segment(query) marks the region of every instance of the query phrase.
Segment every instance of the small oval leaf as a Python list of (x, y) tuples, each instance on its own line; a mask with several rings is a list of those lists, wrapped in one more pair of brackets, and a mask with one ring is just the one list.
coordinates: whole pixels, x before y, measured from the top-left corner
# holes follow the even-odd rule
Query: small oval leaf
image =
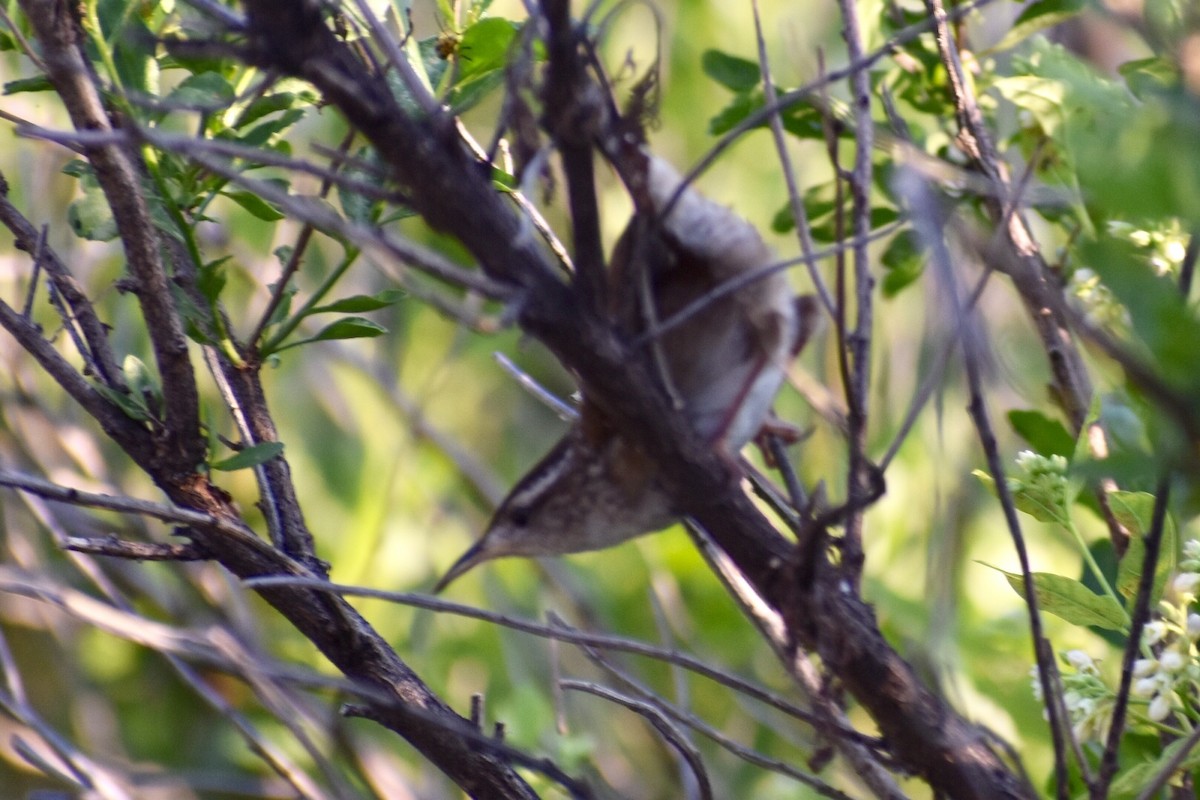
[(229, 458), (210, 464), (210, 469), (224, 471), (233, 471), (258, 466), (281, 454), (285, 445), (281, 442), (264, 442), (243, 449)]
[(394, 304), (404, 297), (404, 291), (395, 289), (381, 291), (373, 295), (357, 295), (339, 300), (330, 304), (314, 308), (308, 313), (334, 312), (349, 313), (360, 313), (378, 310)]
[(370, 320), (359, 317), (349, 317), (333, 322), (307, 341), (320, 341), (359, 338), (370, 338), (379, 336), (387, 333), (387, 329)]
[[(1034, 591), (1040, 608), (1074, 625), (1099, 628), (1121, 632), (1128, 628), (1128, 619), (1120, 604), (1107, 595), (1100, 595), (1093, 592), (1077, 580), (1049, 573), (1032, 573)], [(1022, 575), (1001, 570), (1011, 586), (1020, 596), (1025, 597), (1025, 583)]]
[(234, 191), (223, 193), (254, 216), (262, 220), (270, 222), (281, 220), (286, 215), (257, 195), (244, 191)]
[(704, 72), (711, 78), (732, 91), (740, 93), (752, 89), (759, 83), (761, 76), (759, 65), (755, 62), (713, 49), (709, 49), (702, 54), (701, 65)]

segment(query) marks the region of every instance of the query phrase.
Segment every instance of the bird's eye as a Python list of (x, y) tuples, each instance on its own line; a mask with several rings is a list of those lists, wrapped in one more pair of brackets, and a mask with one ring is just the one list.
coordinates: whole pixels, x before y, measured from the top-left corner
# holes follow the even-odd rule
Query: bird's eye
[(529, 523), (530, 513), (528, 507), (522, 505), (518, 505), (511, 508), (509, 512), (510, 521), (517, 527), (524, 527)]

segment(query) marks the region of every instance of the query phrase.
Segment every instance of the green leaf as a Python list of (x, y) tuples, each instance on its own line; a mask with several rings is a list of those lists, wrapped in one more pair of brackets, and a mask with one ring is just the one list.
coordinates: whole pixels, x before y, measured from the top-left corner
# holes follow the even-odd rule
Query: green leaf
[[(1187, 744), (1186, 739), (1176, 739), (1168, 744), (1153, 761), (1145, 761), (1127, 766), (1123, 766), (1121, 772), (1113, 781), (1108, 796), (1111, 800), (1132, 800), (1140, 795), (1152, 778), (1157, 775), (1175, 759), (1179, 750)], [(1193, 747), (1178, 766), (1177, 774), (1189, 772), (1200, 766), (1200, 750)]]
[[(1127, 629), (1128, 620), (1124, 611), (1118, 603), (1109, 596), (1094, 593), (1077, 580), (1049, 573), (1031, 573), (1033, 587), (1040, 609), (1059, 617), (1072, 624), (1085, 627), (1097, 627), (1108, 630), (1123, 631)], [(1019, 574), (1000, 570), (1005, 576), (1010, 586), (1022, 597), (1026, 597), (1024, 578)]]
[(284, 218), (285, 214), (272, 204), (260, 197), (247, 191), (238, 190), (236, 191), (221, 192), (257, 218), (270, 222), (277, 221)]
[[(112, 51), (114, 64), (122, 85), (127, 88), (152, 96), (159, 94), (159, 68), (156, 56), (158, 39), (141, 18), (135, 14), (123, 15), (120, 30), (105, 32)], [(123, 8), (127, 3), (121, 2)]]
[(103, 192), (94, 179), (85, 179), (80, 181), (84, 192), (82, 197), (72, 202), (67, 211), (68, 221), (76, 235), (84, 239), (94, 241), (111, 241), (117, 238), (118, 230), (111, 209)]
[(757, 86), (761, 79), (761, 73), (757, 63), (710, 48), (702, 54), (701, 65), (704, 72), (711, 78), (732, 91), (739, 93), (747, 92)]
[(10, 95), (33, 92), (52, 91), (54, 87), (47, 76), (41, 75), (29, 78), (16, 80), (4, 83), (2, 92), (6, 95)]
[(136, 356), (130, 354), (125, 357), (122, 364), (123, 377), (131, 392), (136, 397), (141, 397), (148, 392), (154, 394), (158, 393), (157, 385), (151, 372), (144, 362)]
[(508, 20), (498, 17), (483, 19), (471, 25), (464, 30), (458, 46), (459, 72), (458, 79), (460, 83), (472, 77), (503, 69), (506, 65), (509, 49), (519, 30), (519, 26)]
[(390, 306), (402, 299), (406, 295), (402, 290), (392, 289), (382, 291), (374, 295), (358, 295), (342, 299), (330, 304), (311, 309), (310, 314), (326, 312), (359, 313), (378, 310)]
[(1131, 92), (1139, 98), (1145, 99), (1148, 95), (1170, 90), (1177, 86), (1181, 77), (1177, 63), (1171, 59), (1159, 56), (1144, 59), (1127, 61), (1118, 67), (1118, 72), (1124, 77)]
[[(1130, 601), (1136, 597), (1145, 559), (1145, 537), (1150, 529), (1155, 501), (1154, 495), (1143, 492), (1114, 491), (1107, 494), (1109, 506), (1115, 518), (1130, 534), (1129, 546), (1118, 567), (1116, 590)], [(1155, 578), (1151, 598), (1151, 608), (1155, 607), (1175, 566), (1177, 532), (1173, 517), (1168, 513), (1164, 521), (1158, 561), (1155, 567)]]
[(1059, 24), (1079, 14), (1086, 5), (1086, 0), (1038, 0), (1026, 7), (1012, 24), (1003, 39), (987, 52), (991, 53), (1002, 52), (1011, 48), (1024, 41), (1036, 32)]
[[(1200, 218), (1200, 155), (1194, 145), (1200, 136), (1200, 120), (1183, 92), (1151, 92), (1138, 102), (1123, 81), (1106, 80), (1061, 47), (1039, 41), (1029, 62), (1032, 73), (1060, 82), (1066, 89), (1059, 115), (1062, 121), (1061, 146), (1077, 169), (1078, 184), (1092, 214), (1129, 219), (1147, 217)], [(1110, 125), (1112, 119), (1121, 119), (1121, 125)]]
[(1058, 132), (1065, 119), (1064, 104), (1068, 88), (1062, 81), (1038, 75), (1013, 75), (991, 80), (990, 88), (1018, 108), (1028, 113), (1044, 134), (1053, 135)]
[[(435, 91), (434, 87), (442, 87), (451, 67), (450, 62), (439, 53), (439, 36), (431, 36), (417, 42), (410, 36), (405, 47), (405, 53), (420, 80), (431, 92)], [(389, 87), (406, 111), (417, 111), (417, 106), (407, 87), (395, 71), (389, 71), (387, 78)]]
[(461, 113), (475, 106), (489, 94), (502, 85), (505, 78), (503, 70), (494, 70), (454, 85), (449, 94), (449, 104), (456, 113)]
[(210, 314), (200, 309), (191, 295), (173, 281), (170, 285), (173, 298), (180, 315), (184, 322), (185, 334), (191, 339), (199, 344), (206, 345), (212, 345), (216, 343), (208, 329), (210, 322)]
[(309, 341), (318, 341), (359, 338), (373, 338), (387, 333), (387, 329), (370, 320), (359, 317), (348, 317), (329, 324)]
[(1125, 306), (1130, 315), (1134, 330), (1151, 353), (1158, 373), (1168, 381), (1188, 392), (1200, 391), (1196, 368), (1196, 348), (1200, 338), (1200, 322), (1172, 280), (1155, 275), (1146, 259), (1130, 242), (1111, 239), (1086, 242), (1080, 248), (1080, 256), (1084, 264), (1093, 268), (1104, 283)]
[(129, 417), (137, 421), (145, 422), (151, 419), (148, 408), (136, 398), (128, 394), (117, 391), (106, 385), (97, 383), (92, 387)]
[(387, 334), (387, 329), (370, 320), (360, 317), (348, 317), (339, 320), (325, 327), (316, 335), (312, 337), (273, 348), (272, 352), (278, 352), (311, 343), (321, 341), (361, 338), (372, 338)]
[(1026, 491), (1023, 487), (1017, 489), (1012, 492), (1015, 508), (1033, 517), (1039, 521), (1060, 524), (1065, 526), (1069, 521), (1062, 516), (1062, 509), (1055, 505), (1048, 504), (1041, 493), (1034, 491)]
[[(797, 138), (825, 140), (825, 127), (823, 115), (818, 109), (810, 106), (795, 106), (782, 111), (782, 121), (784, 129)], [(852, 134), (848, 126), (844, 126), (844, 130), (841, 134), (841, 138), (851, 138)]]
[(264, 442), (242, 449), (232, 457), (210, 464), (210, 469), (222, 471), (232, 471), (254, 467), (262, 464), (280, 455), (284, 449), (284, 444), (280, 442)]
[(303, 93), (289, 92), (277, 92), (260, 98), (251, 103), (238, 117), (234, 122), (233, 128), (239, 130), (273, 113), (307, 105), (313, 102), (314, 98)]
[(516, 23), (498, 17), (482, 19), (465, 29), (459, 42), (456, 55), (458, 71), (448, 99), (455, 111), (460, 112), (472, 107), (503, 83), (508, 54), (519, 29)]
[(764, 98), (761, 92), (738, 93), (728, 105), (709, 120), (708, 129), (710, 135), (717, 136), (725, 134), (734, 128), (751, 114), (763, 106)]
[(227, 106), (235, 100), (236, 93), (228, 81), (219, 73), (210, 71), (189, 76), (179, 83), (168, 96), (168, 102), (202, 110), (217, 110)]
[[(293, 283), (289, 283), (283, 290), (283, 295), (281, 300), (276, 307), (268, 321), (268, 325), (277, 325), (281, 323), (289, 317), (291, 312), (291, 305), (294, 297), (298, 291), (298, 287)], [(277, 290), (277, 283), (271, 283), (268, 287), (273, 295)], [(290, 247), (287, 248), (290, 252)]]
[(885, 297), (891, 298), (920, 277), (925, 264), (924, 251), (916, 231), (910, 229), (903, 231), (892, 239), (881, 257), (881, 262), (887, 271), (882, 284), (882, 290)]
[(88, 162), (81, 159), (72, 159), (60, 170), (63, 174), (78, 178), (93, 178), (93, 173), (91, 166)]
[[(1068, 520), (1064, 519), (1058, 507), (1044, 503), (1041, 493), (1020, 488), (1010, 489), (1015, 507), (1019, 510), (1034, 517), (1037, 521), (1066, 525)], [(997, 494), (995, 480), (991, 475), (981, 470), (977, 469), (971, 472), (993, 495)]]
[[(1111, 784), (1108, 795), (1111, 800), (1133, 800), (1138, 797), (1151, 779), (1158, 773), (1169, 758), (1165, 752), (1162, 757), (1156, 761), (1144, 762), (1123, 767)], [(1181, 744), (1178, 740), (1175, 744)]]
[[(809, 210), (810, 220), (810, 230), (815, 241), (834, 243), (838, 239), (837, 220), (833, 203), (828, 204), (828, 212), (824, 211), (825, 205), (811, 206), (806, 197), (806, 206)], [(887, 206), (876, 206), (869, 211), (869, 222), (871, 230), (875, 231), (896, 221), (899, 217), (897, 209)], [(848, 204), (842, 219), (842, 237), (846, 236), (851, 222)]]
[(286, 111), (277, 118), (264, 122), (237, 138), (238, 143), (253, 147), (265, 146), (276, 136), (291, 127), (305, 115), (305, 108), (293, 108)]
[[(339, 201), (347, 218), (355, 222), (366, 224), (372, 224), (382, 205), (380, 201), (351, 190), (340, 184), (337, 188)], [(355, 164), (345, 170), (346, 177), (368, 184), (378, 183), (378, 172), (372, 170), (368, 165), (382, 166), (382, 162), (374, 148), (364, 146), (355, 155)], [(360, 162), (364, 166), (357, 166)]]
[(1043, 456), (1060, 455), (1072, 459), (1076, 445), (1075, 441), (1062, 423), (1047, 416), (1041, 412), (1030, 410), (1013, 410), (1008, 413), (1008, 419), (1014, 430), (1038, 453)]
[(215, 305), (218, 301), (220, 294), (227, 282), (223, 266), (232, 256), (226, 256), (206, 264), (201, 267), (197, 281), (197, 288), (210, 304)]

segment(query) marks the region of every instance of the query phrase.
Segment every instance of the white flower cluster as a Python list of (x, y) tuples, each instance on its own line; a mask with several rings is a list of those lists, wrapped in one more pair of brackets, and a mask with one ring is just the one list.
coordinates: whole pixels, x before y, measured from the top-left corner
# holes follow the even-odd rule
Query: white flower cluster
[(1188, 687), (1200, 685), (1200, 652), (1197, 648), (1197, 641), (1200, 637), (1200, 614), (1190, 611), (1200, 588), (1200, 541), (1190, 540), (1183, 545), (1184, 557), (1180, 564), (1180, 571), (1171, 583), (1173, 600), (1160, 602), (1159, 618), (1144, 626), (1142, 642), (1144, 652), (1151, 653), (1153, 648), (1158, 647), (1158, 655), (1139, 659), (1134, 663), (1132, 693), (1136, 697), (1148, 700), (1147, 717), (1154, 722), (1164, 722), (1175, 708), (1182, 708), (1181, 695), (1188, 694)]
[(1098, 275), (1092, 269), (1084, 267), (1074, 270), (1071, 274), (1066, 289), (1068, 294), (1078, 300), (1089, 322), (1097, 326), (1106, 327), (1128, 328), (1130, 324), (1128, 312), (1112, 293), (1110, 289), (1102, 283)]
[[(1082, 742), (1092, 740), (1102, 743), (1106, 738), (1111, 724), (1114, 705), (1113, 693), (1101, 678), (1099, 670), (1092, 658), (1081, 650), (1069, 650), (1061, 656), (1072, 671), (1063, 671), (1064, 702), (1070, 719), (1076, 740)], [(1031, 669), (1034, 696), (1041, 702), (1043, 698), (1037, 665)]]
[(1068, 495), (1068, 486), (1067, 473), (1069, 465), (1067, 459), (1060, 455), (1044, 456), (1029, 450), (1019, 452), (1015, 459), (1016, 472), (1008, 481), (1009, 489), (1016, 495), (1023, 495), (1035, 500), (1040, 504), (1055, 511), (1056, 516), (1065, 518)]
[[(1144, 703), (1144, 719), (1152, 723), (1168, 723), (1174, 713), (1188, 713), (1183, 698), (1194, 696), (1200, 688), (1200, 614), (1192, 609), (1200, 593), (1200, 541), (1190, 540), (1184, 544), (1179, 570), (1170, 585), (1169, 598), (1160, 602), (1157, 617), (1143, 627), (1141, 646), (1143, 657), (1133, 662), (1131, 695)], [(1094, 660), (1082, 650), (1071, 650), (1061, 655), (1068, 668), (1063, 670), (1064, 701), (1077, 741), (1104, 741), (1111, 723), (1116, 693), (1103, 681)], [(1036, 664), (1031, 670), (1033, 693), (1040, 703), (1044, 698)]]
[(1110, 235), (1126, 239), (1147, 253), (1151, 266), (1158, 276), (1177, 274), (1185, 257), (1188, 237), (1178, 219), (1154, 229), (1141, 228), (1125, 221), (1109, 221), (1107, 227)]

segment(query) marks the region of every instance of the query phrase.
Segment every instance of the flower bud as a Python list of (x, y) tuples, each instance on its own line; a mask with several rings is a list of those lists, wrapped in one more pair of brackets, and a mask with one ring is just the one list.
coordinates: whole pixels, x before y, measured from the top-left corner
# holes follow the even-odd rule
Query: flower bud
[(1200, 573), (1194, 572), (1183, 572), (1176, 576), (1173, 582), (1172, 587), (1177, 594), (1195, 596), (1197, 587), (1200, 586)]
[(1143, 629), (1143, 644), (1147, 646), (1152, 646), (1162, 640), (1166, 633), (1166, 627), (1164, 623), (1158, 619), (1145, 625)]
[(1079, 672), (1095, 671), (1095, 665), (1093, 659), (1085, 652), (1081, 650), (1075, 649), (1068, 651), (1064, 654), (1069, 664)]
[(1186, 663), (1186, 659), (1183, 654), (1173, 650), (1164, 652), (1160, 657), (1159, 661), (1162, 668), (1165, 672), (1174, 673), (1182, 669)]
[(1149, 719), (1155, 722), (1161, 722), (1167, 718), (1171, 711), (1171, 703), (1168, 694), (1164, 693), (1155, 697), (1149, 705), (1147, 712)]

